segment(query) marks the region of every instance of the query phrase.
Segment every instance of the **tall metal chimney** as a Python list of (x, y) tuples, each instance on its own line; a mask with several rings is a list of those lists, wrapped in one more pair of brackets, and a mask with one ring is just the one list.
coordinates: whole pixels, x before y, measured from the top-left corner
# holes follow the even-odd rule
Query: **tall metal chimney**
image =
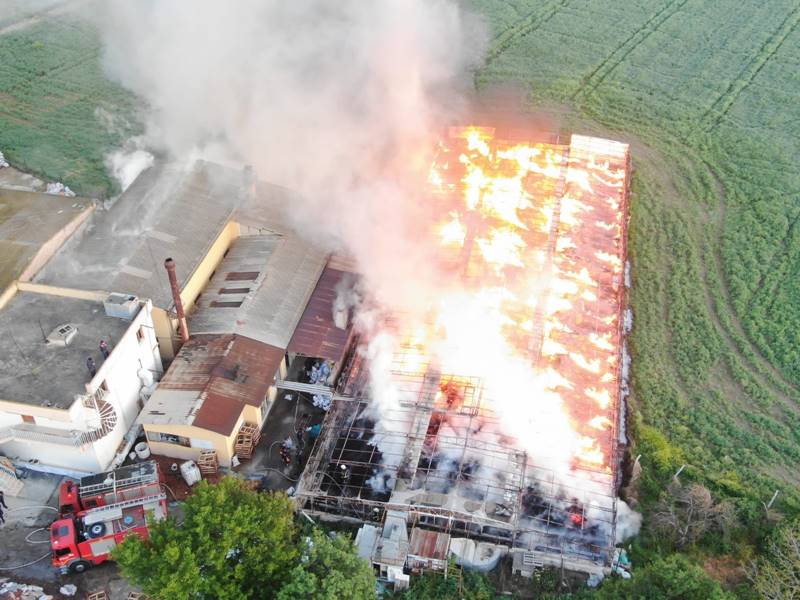
[(186, 343), (189, 339), (189, 334), (187, 322), (181, 298), (175, 270), (175, 263), (172, 258), (167, 258), (164, 264), (167, 271), (175, 307), (179, 322), (179, 330), (182, 342)]

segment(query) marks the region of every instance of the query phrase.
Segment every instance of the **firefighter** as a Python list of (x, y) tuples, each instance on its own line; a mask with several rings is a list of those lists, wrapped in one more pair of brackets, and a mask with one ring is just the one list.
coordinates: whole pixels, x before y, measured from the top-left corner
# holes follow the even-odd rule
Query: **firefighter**
[(94, 377), (96, 374), (96, 364), (94, 360), (91, 356), (89, 356), (86, 361), (86, 365), (87, 369), (89, 372), (91, 377)]
[(280, 447), (279, 453), (282, 460), (285, 466), (285, 467), (289, 467), (292, 461), (291, 456), (291, 447), (284, 441)]

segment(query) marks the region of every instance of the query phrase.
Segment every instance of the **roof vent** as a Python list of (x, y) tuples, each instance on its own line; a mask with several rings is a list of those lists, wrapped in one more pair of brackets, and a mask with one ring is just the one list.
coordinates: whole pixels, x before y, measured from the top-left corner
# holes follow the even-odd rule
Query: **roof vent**
[(70, 343), (79, 330), (74, 325), (68, 324), (63, 324), (56, 327), (47, 337), (45, 341), (48, 345), (51, 345), (65, 347), (70, 344)]
[(130, 320), (137, 314), (139, 306), (138, 298), (133, 295), (117, 293), (111, 293), (105, 300), (103, 304), (107, 316), (115, 317)]

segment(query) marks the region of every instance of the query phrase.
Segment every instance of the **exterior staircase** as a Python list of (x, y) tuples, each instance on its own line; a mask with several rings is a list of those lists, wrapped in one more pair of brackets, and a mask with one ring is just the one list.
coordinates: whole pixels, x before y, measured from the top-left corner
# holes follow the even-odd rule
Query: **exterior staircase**
[(93, 443), (103, 438), (115, 429), (118, 419), (118, 417), (113, 405), (107, 402), (108, 392), (100, 388), (94, 394), (84, 397), (83, 402), (84, 406), (88, 408), (93, 409), (97, 412), (100, 418), (99, 427), (90, 430), (79, 434), (76, 440), (75, 447), (82, 447)]

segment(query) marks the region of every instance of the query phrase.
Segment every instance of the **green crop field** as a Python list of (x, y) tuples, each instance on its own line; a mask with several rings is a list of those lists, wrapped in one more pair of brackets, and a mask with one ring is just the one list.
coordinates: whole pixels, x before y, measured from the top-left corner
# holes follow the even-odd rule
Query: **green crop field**
[(755, 523), (775, 489), (781, 489), (777, 505), (788, 516), (800, 511), (800, 220), (800, 102), (800, 4), (792, 0), (762, 2), (734, 0), (571, 1), (471, 0), (475, 8), (487, 16), (493, 32), (487, 65), (475, 75), (479, 91), (512, 81), (522, 87), (532, 105), (556, 114), (562, 126), (631, 141), (635, 168), (630, 234), (634, 281), (631, 301), (636, 315), (633, 335), (635, 431), (644, 469), (662, 480), (685, 462), (688, 475), (706, 482), (717, 494), (734, 499), (745, 522)]
[[(136, 100), (119, 86), (107, 80), (100, 65), (101, 44), (96, 32), (90, 25), (68, 16), (45, 16), (31, 25), (14, 29), (13, 24), (25, 18), (27, 14), (21, 8), (0, 22), (0, 150), (13, 165), (48, 180), (61, 180), (82, 195), (103, 197), (113, 192), (114, 184), (103, 163), (105, 154), (140, 129), (133, 118)], [(8, 32), (2, 33), (3, 27), (11, 27)]]

